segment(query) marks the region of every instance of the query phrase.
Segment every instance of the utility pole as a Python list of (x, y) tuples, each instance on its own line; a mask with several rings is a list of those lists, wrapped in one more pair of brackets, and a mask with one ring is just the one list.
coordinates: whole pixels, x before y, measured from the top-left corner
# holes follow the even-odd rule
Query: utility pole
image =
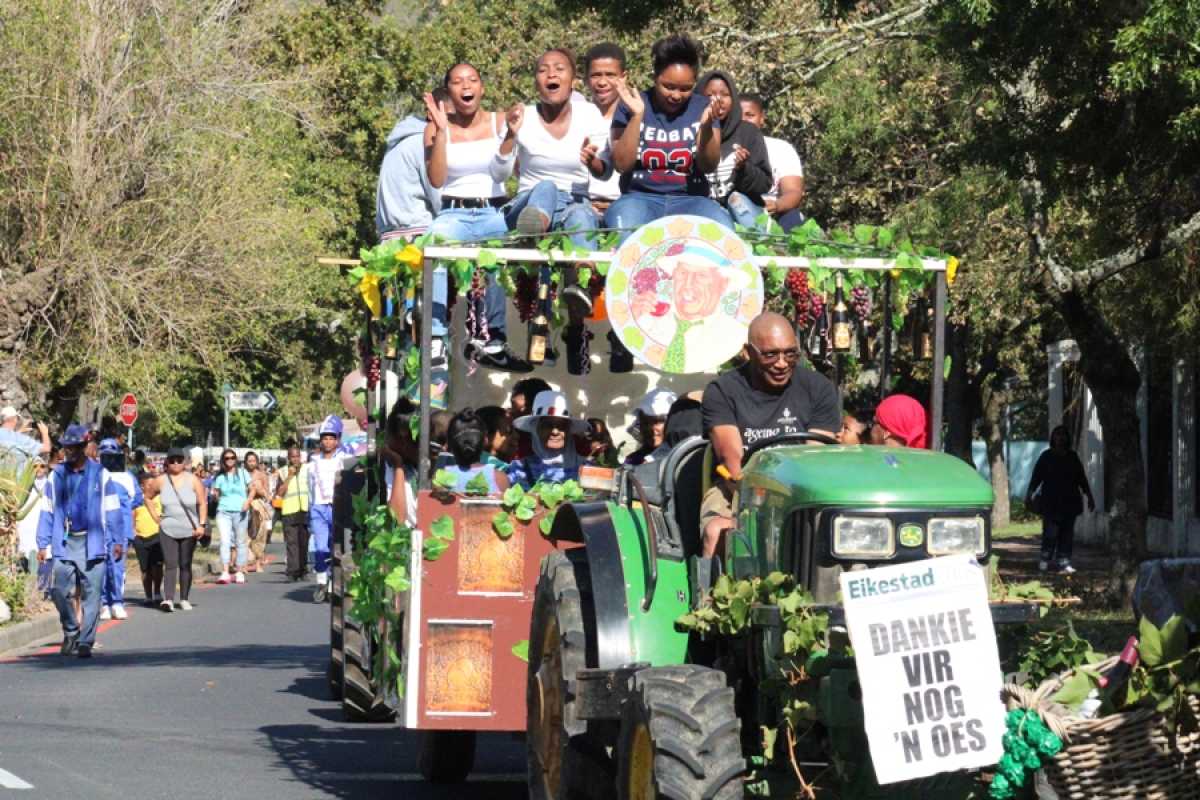
[(234, 389), (230, 383), (225, 382), (221, 388), (224, 402), (224, 423), (223, 448), (229, 449), (229, 426), (230, 404), (230, 395)]

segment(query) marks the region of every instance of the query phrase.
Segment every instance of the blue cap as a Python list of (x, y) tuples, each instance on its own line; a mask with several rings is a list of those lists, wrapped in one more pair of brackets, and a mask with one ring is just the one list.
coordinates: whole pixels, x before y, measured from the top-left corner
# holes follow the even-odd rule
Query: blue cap
[(77, 424), (70, 424), (59, 439), (59, 445), (63, 447), (82, 445), (86, 442), (90, 432), (88, 427), (84, 425), (76, 423)]
[(106, 438), (100, 441), (98, 448), (99, 455), (114, 454), (123, 454), (123, 450), (118, 441), (114, 438)]
[(335, 415), (328, 415), (322, 422), (319, 428), (318, 435), (321, 436), (328, 434), (332, 434), (340, 438), (343, 432), (343, 424), (341, 419)]

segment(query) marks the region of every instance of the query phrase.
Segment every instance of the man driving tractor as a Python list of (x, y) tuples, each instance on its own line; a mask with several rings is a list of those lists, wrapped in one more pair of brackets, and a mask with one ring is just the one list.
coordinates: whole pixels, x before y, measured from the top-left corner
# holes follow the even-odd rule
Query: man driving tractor
[(706, 386), (702, 399), (703, 428), (713, 447), (715, 470), (719, 478), (705, 494), (701, 505), (702, 557), (715, 556), (722, 533), (733, 526), (732, 498), (741, 477), (743, 453), (746, 447), (783, 435), (807, 432), (831, 437), (841, 426), (840, 402), (836, 388), (831, 382), (811, 369), (798, 366), (801, 350), (792, 324), (783, 315), (765, 311), (751, 322), (744, 352), (746, 364), (722, 374)]

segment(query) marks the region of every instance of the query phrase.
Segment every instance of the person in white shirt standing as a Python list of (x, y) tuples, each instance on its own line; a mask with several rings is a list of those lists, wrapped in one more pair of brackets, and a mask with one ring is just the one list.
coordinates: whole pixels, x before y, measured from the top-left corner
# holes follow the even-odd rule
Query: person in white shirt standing
[[(750, 228), (758, 228), (757, 217), (765, 210), (786, 232), (804, 223), (804, 216), (799, 209), (804, 196), (804, 173), (801, 160), (795, 148), (788, 141), (768, 136), (764, 137), (774, 180), (773, 188), (764, 197), (765, 207), (756, 205), (743, 196), (743, 202), (736, 203), (740, 208), (735, 211), (733, 201), (729, 206), (736, 222)], [(760, 96), (747, 93), (739, 97), (743, 121), (762, 128), (765, 121), (765, 104)]]
[(314, 570), (317, 584), (313, 602), (323, 603), (328, 597), (328, 574), (331, 546), (331, 539), (334, 534), (333, 517), (334, 493), (338, 474), (342, 465), (342, 454), (339, 447), (343, 429), (342, 420), (335, 415), (328, 415), (319, 427), (320, 452), (308, 463), (309, 503), (309, 528), (314, 544)]
[[(518, 194), (502, 209), (509, 227), (532, 237), (553, 230), (571, 231), (571, 240), (578, 248), (594, 249), (587, 235), (597, 227), (597, 217), (590, 203), (589, 188), (591, 178), (607, 178), (612, 174), (611, 158), (608, 154), (608, 121), (592, 103), (571, 101), (576, 72), (573, 54), (563, 49), (550, 49), (537, 59), (535, 74), (538, 103), (527, 106), (515, 106), (507, 112), (507, 131), (492, 164), (491, 177), (499, 183), (509, 179), (516, 165), (519, 172)], [(562, 296), (571, 317), (578, 320), (591, 314), (591, 299), (585, 287), (577, 286), (573, 274), (564, 273)]]

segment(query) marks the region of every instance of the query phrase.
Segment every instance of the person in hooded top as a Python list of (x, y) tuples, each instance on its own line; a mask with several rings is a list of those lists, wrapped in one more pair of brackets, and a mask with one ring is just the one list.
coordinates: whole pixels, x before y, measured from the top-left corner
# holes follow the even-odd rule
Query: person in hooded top
[(739, 222), (737, 211), (734, 207), (741, 200), (733, 200), (734, 192), (746, 198), (761, 208), (764, 204), (764, 195), (771, 190), (773, 183), (772, 171), (764, 138), (759, 128), (744, 121), (735, 82), (727, 72), (714, 70), (704, 75), (698, 83), (703, 94), (710, 99), (721, 126), (721, 157), (716, 169), (708, 175), (712, 198), (728, 207), (735, 220)]
[[(409, 241), (427, 232), (441, 206), (440, 191), (430, 183), (426, 168), (423, 137), (429, 121), (428, 112), (425, 117), (411, 115), (397, 122), (386, 140), (387, 149), (380, 167), (376, 199), (376, 229), (381, 241), (398, 238)], [(435, 102), (445, 104), (450, 96), (444, 87), (438, 87), (431, 93)]]
[(877, 445), (923, 449), (927, 449), (927, 417), (923, 406), (914, 398), (901, 394), (893, 394), (884, 399), (875, 410), (875, 421), (870, 430), (869, 435), (871, 444)]
[(539, 482), (556, 483), (578, 479), (580, 467), (586, 463), (586, 458), (579, 453), (573, 441), (573, 437), (587, 435), (589, 428), (587, 420), (572, 418), (564, 394), (554, 391), (542, 391), (535, 398), (531, 413), (514, 421), (514, 427), (531, 435), (532, 453), (511, 463), (507, 469), (510, 483), (528, 489)]

